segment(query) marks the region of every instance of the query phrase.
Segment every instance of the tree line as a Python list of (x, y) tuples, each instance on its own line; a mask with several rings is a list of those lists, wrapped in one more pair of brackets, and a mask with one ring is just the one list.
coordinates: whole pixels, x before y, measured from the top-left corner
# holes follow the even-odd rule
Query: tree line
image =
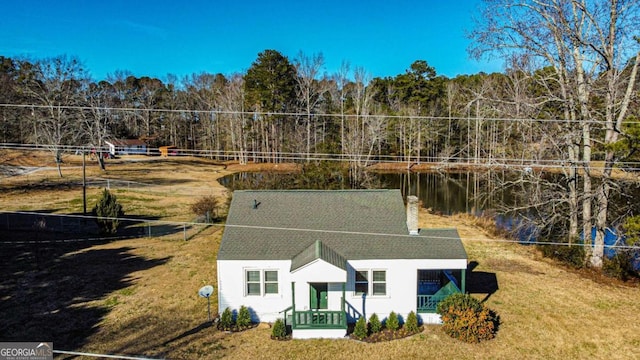
[[(262, 51), (244, 74), (197, 73), (180, 79), (170, 74), (163, 80), (117, 71), (101, 81), (91, 80), (84, 65), (75, 57), (61, 56), (45, 59), (13, 59), (0, 56), (0, 137), (3, 142), (47, 145), (58, 163), (66, 145), (101, 147), (108, 138), (142, 138), (152, 146), (172, 145), (216, 158), (240, 161), (310, 161), (324, 156), (346, 161), (356, 182), (361, 170), (374, 162), (389, 161), (506, 165), (523, 171), (521, 179), (503, 186), (527, 186), (527, 219), (554, 236), (576, 243), (581, 231), (588, 235), (596, 227), (595, 245), (587, 247), (586, 261), (597, 267), (602, 267), (605, 230), (620, 218), (611, 219), (610, 198), (617, 190), (613, 176), (614, 167), (634, 167), (639, 136), (637, 87), (639, 8), (636, 0), (486, 0), (470, 35), (472, 57), (498, 56), (506, 61), (503, 73), (463, 75), (452, 78), (441, 76), (424, 60), (417, 60), (396, 76), (374, 78), (363, 68), (344, 63), (334, 74), (325, 73), (323, 54), (298, 54), (292, 60), (272, 48)], [(563, 174), (563, 180), (538, 187), (529, 185), (546, 182), (532, 167), (548, 164)]]

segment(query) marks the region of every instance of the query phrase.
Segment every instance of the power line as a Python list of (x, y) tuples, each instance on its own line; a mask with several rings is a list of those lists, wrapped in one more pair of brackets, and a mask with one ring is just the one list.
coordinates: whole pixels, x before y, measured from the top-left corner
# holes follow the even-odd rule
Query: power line
[[(337, 154), (329, 153), (274, 152), (258, 151), (218, 150), (199, 150), (174, 148), (178, 156), (215, 157), (231, 159), (242, 157), (253, 159), (267, 160), (271, 159), (299, 161), (336, 161), (341, 162), (366, 161), (372, 164), (383, 162), (410, 164), (409, 166), (421, 164), (432, 164), (434, 168), (461, 167), (472, 167), (505, 169), (512, 168), (516, 169), (520, 168), (529, 170), (538, 169), (568, 169), (572, 167), (583, 167), (584, 161), (570, 162), (566, 160), (509, 158), (459, 157), (406, 156), (400, 155), (372, 155), (348, 153)], [(68, 152), (87, 152), (95, 150), (95, 146), (67, 145), (24, 144), (12, 143), (0, 143), (0, 148), (16, 150), (41, 151), (47, 151), (54, 147)], [(635, 171), (640, 170), (640, 162), (635, 161), (615, 162), (616, 168), (623, 166), (625, 171)], [(604, 165), (596, 164), (590, 164), (589, 169), (607, 169)], [(144, 152), (137, 155), (146, 155)]]
[[(456, 116), (447, 117), (443, 116), (409, 115), (367, 114), (315, 113), (308, 114), (305, 112), (275, 112), (253, 111), (239, 111), (215, 109), (208, 110), (186, 109), (169, 109), (149, 108), (93, 106), (69, 105), (16, 104), (2, 103), (0, 107), (13, 108), (40, 109), (49, 109), (53, 108), (57, 109), (99, 111), (122, 111), (135, 112), (184, 113), (218, 115), (245, 115), (250, 117), (263, 116), (281, 116), (306, 117), (310, 116), (315, 117), (373, 118), (386, 119), (432, 120), (450, 121), (454, 120), (477, 121), (514, 122), (549, 123), (576, 124), (603, 124), (603, 121), (595, 120), (565, 119), (545, 119), (523, 118), (511, 118)], [(625, 121), (625, 124), (640, 124), (640, 121)]]
[[(242, 225), (228, 224), (220, 224), (193, 222), (186, 222), (163, 220), (143, 220), (134, 218), (118, 217), (120, 218), (108, 217), (102, 217), (83, 215), (59, 214), (45, 214), (36, 212), (22, 211), (17, 211), (13, 212), (4, 212), (4, 214), (17, 214), (28, 215), (78, 218), (94, 220), (98, 218), (109, 220), (140, 222), (147, 224), (159, 224), (166, 225), (168, 224), (186, 226), (210, 226), (224, 228), (231, 228), (284, 231), (322, 233), (345, 235), (355, 235), (385, 237), (408, 238), (415, 238), (415, 235), (405, 234), (396, 234), (372, 232), (350, 231), (284, 227)], [(539, 241), (535, 240), (529, 241), (506, 239), (494, 239), (465, 237), (463, 241), (529, 245), (547, 245), (568, 246), (568, 243)], [(640, 250), (640, 246), (630, 245), (605, 245), (605, 248), (629, 250)], [(460, 239), (460, 237), (434, 236), (428, 236), (432, 239), (444, 241), (452, 241)], [(580, 243), (575, 243), (570, 246), (588, 246), (588, 244)], [(4, 243), (16, 243), (18, 242), (5, 241)], [(73, 239), (80, 241), (81, 239)]]

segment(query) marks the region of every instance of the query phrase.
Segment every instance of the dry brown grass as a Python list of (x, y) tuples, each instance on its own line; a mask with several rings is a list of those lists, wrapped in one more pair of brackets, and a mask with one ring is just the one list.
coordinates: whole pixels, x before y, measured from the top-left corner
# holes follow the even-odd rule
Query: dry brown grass
[[(497, 241), (467, 216), (444, 217), (421, 211), (421, 226), (439, 228), (456, 226), (463, 239), (473, 268), (467, 283), (471, 292), (499, 314), (502, 322), (496, 339), (477, 345), (466, 344), (449, 338), (436, 326), (427, 326), (421, 334), (397, 341), (370, 344), (347, 340), (308, 340), (274, 341), (269, 339), (271, 329), (266, 324), (241, 333), (227, 333), (205, 326), (207, 301), (197, 296), (197, 289), (206, 284), (216, 285), (215, 258), (222, 232), (219, 227), (211, 227), (186, 242), (164, 238), (137, 238), (97, 244), (82, 244), (47, 250), (45, 254), (53, 259), (33, 265), (34, 255), (24, 255), (23, 262), (3, 263), (0, 285), (0, 306), (3, 322), (0, 326), (0, 339), (53, 340), (55, 348), (103, 353), (134, 354), (175, 359), (256, 358), (284, 359), (299, 358), (321, 359), (420, 358), (457, 359), (580, 359), (584, 358), (629, 359), (640, 357), (640, 288), (613, 281), (598, 281), (544, 259), (532, 248)], [(214, 180), (230, 172), (220, 165), (197, 159), (155, 160), (151, 162), (110, 162), (106, 174), (92, 167), (90, 176), (119, 178), (160, 185), (145, 189), (126, 189), (118, 192), (132, 212), (142, 215), (149, 211), (162, 219), (189, 220), (188, 206), (196, 194), (224, 194), (226, 190)], [(29, 175), (1, 179), (0, 208), (7, 210), (32, 209), (54, 209), (58, 212), (77, 212), (78, 187), (59, 190), (54, 187), (37, 187), (43, 180), (57, 182), (55, 170), (44, 170)], [(80, 171), (71, 160), (63, 170), (66, 179), (79, 179)], [(0, 245), (3, 255), (18, 250)], [(39, 289), (40, 296), (25, 290), (24, 286)], [(496, 286), (473, 286), (473, 278), (483, 284)], [(34, 248), (21, 248), (20, 252), (34, 252)], [(63, 291), (74, 291), (76, 295), (65, 295)], [(214, 295), (212, 309), (218, 309)]]

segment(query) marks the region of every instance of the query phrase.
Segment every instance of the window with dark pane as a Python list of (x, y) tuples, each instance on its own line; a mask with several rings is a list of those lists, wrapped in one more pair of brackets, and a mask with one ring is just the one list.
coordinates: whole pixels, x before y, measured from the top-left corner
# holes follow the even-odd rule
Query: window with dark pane
[(368, 292), (368, 271), (366, 270), (356, 270), (355, 275), (355, 293), (358, 295), (367, 294)]
[(269, 271), (265, 271), (264, 274), (264, 293), (267, 294), (277, 294), (278, 292), (278, 272), (273, 270)]

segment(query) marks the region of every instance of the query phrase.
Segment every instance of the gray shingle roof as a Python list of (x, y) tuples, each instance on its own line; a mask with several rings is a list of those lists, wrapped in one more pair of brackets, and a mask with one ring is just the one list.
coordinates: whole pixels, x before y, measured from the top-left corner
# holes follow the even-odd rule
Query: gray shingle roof
[(467, 255), (455, 229), (423, 230), (416, 236), (408, 235), (404, 203), (399, 190), (250, 190), (234, 192), (217, 260), (292, 260), (297, 257), (296, 266), (313, 260), (316, 240), (336, 254), (348, 260), (369, 259), (466, 259)]

